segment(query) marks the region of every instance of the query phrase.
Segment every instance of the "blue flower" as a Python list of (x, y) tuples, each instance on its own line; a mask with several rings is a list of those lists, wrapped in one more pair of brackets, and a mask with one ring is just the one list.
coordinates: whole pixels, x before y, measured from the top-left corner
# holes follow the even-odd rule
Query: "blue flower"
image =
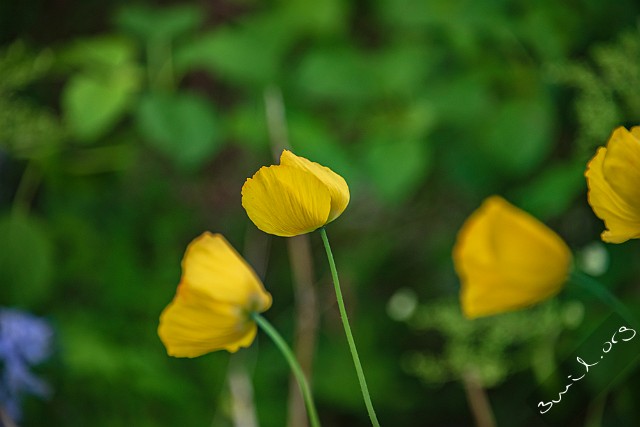
[(43, 362), (51, 355), (53, 331), (50, 325), (42, 319), (16, 309), (0, 308), (0, 407), (8, 416), (17, 421), (21, 419), (21, 397), (25, 394), (32, 394), (42, 397), (47, 397), (50, 393), (50, 388), (46, 383), (31, 373), (29, 367)]

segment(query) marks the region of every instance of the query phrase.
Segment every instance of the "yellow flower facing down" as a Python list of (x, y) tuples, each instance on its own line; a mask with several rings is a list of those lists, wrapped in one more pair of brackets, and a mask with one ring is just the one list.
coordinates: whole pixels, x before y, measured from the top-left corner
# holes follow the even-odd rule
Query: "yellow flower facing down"
[(348, 185), (342, 177), (326, 167), (298, 156), (285, 149), (280, 157), (280, 164), (262, 168), (246, 181), (242, 189), (242, 204), (251, 220), (260, 230), (273, 235), (289, 237), (307, 233), (316, 230), (337, 218), (347, 208), (350, 198)]
[(271, 305), (272, 299), (253, 270), (233, 248), (222, 235), (205, 232), (189, 244), (182, 262), (182, 277), (176, 294), (173, 300), (161, 314), (158, 333), (169, 355), (177, 357), (195, 357), (217, 350), (237, 351), (241, 347), (249, 347), (256, 336), (257, 327), (249, 314), (265, 312)]
[(640, 126), (636, 126), (629, 131), (623, 127), (616, 128), (610, 137), (606, 148), (601, 146), (588, 165), (585, 174), (589, 188), (588, 201), (596, 215), (605, 222), (606, 229), (601, 236), (603, 241), (613, 243), (621, 243), (634, 238), (640, 238)]
[(559, 236), (532, 216), (512, 205), (497, 195), (488, 198), (466, 221), (459, 232), (453, 252), (454, 265), (461, 282), (460, 296), (463, 314), (470, 318), (486, 316), (519, 309), (542, 301), (559, 292), (568, 276), (572, 258), (570, 250)]

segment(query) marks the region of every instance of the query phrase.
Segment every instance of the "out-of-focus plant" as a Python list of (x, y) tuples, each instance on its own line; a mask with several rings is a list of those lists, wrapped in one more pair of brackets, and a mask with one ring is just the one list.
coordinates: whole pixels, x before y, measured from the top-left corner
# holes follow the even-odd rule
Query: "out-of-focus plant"
[(140, 83), (140, 71), (134, 61), (136, 52), (134, 44), (125, 38), (114, 36), (106, 36), (98, 39), (76, 41), (64, 52), (61, 60), (76, 71), (66, 83), (62, 97), (62, 105), (67, 126), (78, 142), (88, 144), (95, 141), (112, 129), (130, 107)]
[(178, 73), (174, 67), (174, 54), (182, 39), (196, 31), (203, 18), (201, 10), (190, 6), (156, 9), (133, 6), (121, 9), (116, 18), (118, 33), (79, 40), (63, 49), (61, 62), (71, 73), (62, 95), (64, 117), (74, 137), (81, 143), (90, 144), (122, 138), (122, 134), (131, 136), (129, 127), (122, 123), (127, 116), (134, 120), (137, 137), (184, 169), (191, 170), (200, 166), (215, 155), (221, 146), (221, 134), (218, 123), (218, 116), (211, 101), (201, 94), (187, 90), (179, 85), (186, 69)]
[[(576, 268), (571, 251), (563, 240), (534, 217), (496, 196), (486, 199), (480, 208), (470, 215), (461, 228), (453, 253), (454, 266), (461, 282), (460, 299), (463, 313), (471, 318), (502, 313), (508, 311), (522, 309), (540, 302), (558, 293), (566, 282), (570, 282), (595, 295), (604, 303), (608, 305), (634, 327), (640, 325), (635, 317), (621, 301), (604, 286)], [(598, 208), (618, 205), (606, 199), (612, 195), (607, 193), (605, 188), (604, 192), (599, 193)], [(616, 149), (634, 150), (637, 140), (629, 134), (627, 145)], [(633, 163), (622, 162), (621, 166), (634, 169)], [(632, 188), (625, 181), (623, 189)], [(632, 170), (623, 172), (630, 175), (636, 172)], [(615, 149), (614, 156), (622, 155)], [(632, 216), (631, 225), (636, 224)], [(614, 159), (612, 166), (617, 166)], [(623, 229), (630, 226), (623, 224)]]
[(637, 29), (633, 31), (625, 31), (613, 42), (599, 44), (590, 49), (589, 61), (573, 62), (551, 67), (551, 74), (557, 81), (575, 89), (577, 93), (574, 104), (578, 126), (578, 141), (581, 156), (586, 156), (607, 137), (614, 127), (636, 120), (640, 113), (640, 102), (635, 94), (640, 90), (640, 64), (633, 59), (640, 56), (640, 33)]
[(21, 93), (34, 83), (50, 73), (54, 58), (52, 50), (44, 50), (38, 53), (31, 51), (24, 42), (17, 41), (0, 50), (0, 101), (0, 148), (21, 159), (40, 159), (56, 151), (64, 134), (63, 128), (52, 111), (42, 107), (36, 102), (27, 100)]
[(21, 421), (22, 416), (21, 401), (25, 395), (31, 394), (44, 398), (50, 396), (51, 390), (45, 382), (34, 375), (30, 370), (35, 365), (41, 364), (49, 358), (52, 352), (53, 331), (51, 327), (45, 320), (19, 310), (1, 307), (0, 312), (0, 422), (3, 426), (8, 426), (12, 423)]
[(565, 242), (553, 231), (525, 212), (512, 205), (499, 196), (493, 196), (486, 199), (483, 203), (465, 222), (461, 228), (453, 252), (453, 262), (461, 281), (460, 300), (463, 313), (470, 318), (492, 315), (523, 308), (545, 300), (558, 293), (562, 288), (569, 274), (572, 261), (572, 254)]
[(465, 319), (461, 314), (460, 308), (456, 301), (443, 300), (419, 305), (414, 314), (405, 320), (410, 328), (426, 335), (427, 342), (435, 344), (428, 350), (413, 351), (406, 354), (403, 361), (403, 368), (420, 378), (429, 386), (438, 386), (451, 381), (464, 381), (469, 376), (475, 378), (483, 387), (490, 388), (497, 386), (511, 374), (533, 366), (541, 379), (553, 371), (555, 364), (553, 354), (556, 339), (562, 330), (576, 328), (582, 321), (585, 307), (579, 302), (547, 303), (533, 309), (473, 320)]
[[(498, 197), (492, 196), (466, 220), (459, 233), (453, 252), (454, 265), (461, 282), (460, 298), (463, 314), (472, 318), (525, 308), (549, 297), (558, 292), (566, 281), (573, 283), (582, 291), (591, 293), (619, 314), (632, 328), (638, 328), (640, 323), (625, 304), (600, 283), (571, 265), (572, 258), (571, 251), (561, 238), (534, 218)], [(640, 147), (636, 135), (638, 128), (632, 128), (631, 132), (620, 126), (613, 133), (606, 148), (601, 147), (588, 165), (585, 175), (589, 185), (589, 202), (597, 215), (605, 220), (607, 230), (601, 234), (604, 242), (621, 243), (638, 236), (638, 219), (636, 206), (637, 186), (633, 184), (639, 181)], [(486, 398), (469, 399), (479, 425), (494, 425), (494, 421)]]
[(485, 390), (497, 387), (509, 377), (527, 369), (533, 369), (538, 381), (549, 378), (557, 366), (555, 347), (562, 331), (576, 328), (582, 321), (584, 306), (578, 302), (564, 304), (548, 303), (526, 312), (514, 312), (473, 320), (463, 317), (458, 304), (450, 300), (441, 300), (418, 306), (412, 314), (404, 319), (410, 329), (424, 336), (425, 349), (413, 349), (403, 356), (402, 366), (405, 371), (420, 378), (429, 388), (441, 388), (449, 382), (458, 382), (464, 386), (469, 404), (478, 426), (494, 426), (496, 422)]
[(49, 294), (52, 279), (53, 261), (51, 246), (43, 222), (28, 214), (31, 203), (41, 179), (41, 175), (55, 153), (59, 152), (65, 131), (52, 112), (25, 98), (22, 92), (49, 73), (53, 60), (52, 54), (49, 50), (37, 54), (29, 50), (25, 44), (18, 41), (0, 51), (0, 108), (0, 165), (7, 166), (10, 158), (19, 159), (25, 166), (15, 192), (3, 185), (0, 189), (0, 196), (9, 202), (11, 213), (0, 212), (0, 232), (3, 238), (0, 254), (0, 282), (10, 285), (0, 286), (0, 299), (6, 303), (26, 307), (32, 307), (43, 302)]

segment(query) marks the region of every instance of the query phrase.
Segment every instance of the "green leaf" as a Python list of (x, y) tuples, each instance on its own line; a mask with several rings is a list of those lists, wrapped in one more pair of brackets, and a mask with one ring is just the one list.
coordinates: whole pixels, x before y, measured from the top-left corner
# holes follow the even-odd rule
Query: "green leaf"
[(262, 103), (247, 103), (236, 106), (233, 110), (227, 112), (225, 119), (226, 130), (228, 137), (239, 144), (247, 147), (256, 152), (269, 148), (269, 136), (264, 107)]
[(134, 34), (146, 41), (169, 40), (173, 39), (197, 29), (203, 20), (203, 16), (202, 12), (199, 8), (188, 5), (184, 5), (160, 9), (141, 6), (129, 6), (121, 10), (118, 14), (116, 18), (117, 25), (124, 30)]
[[(83, 149), (77, 149), (67, 155), (62, 163), (66, 172), (77, 175), (86, 175), (123, 170), (129, 167), (134, 161), (135, 152), (136, 146), (126, 141), (123, 143), (115, 143), (108, 145)], [(116, 139), (122, 140), (124, 137), (119, 135)]]
[(469, 143), (476, 135), (473, 128), (468, 129), (458, 127), (445, 132), (441, 140), (445, 148), (438, 147), (438, 161), (434, 164), (435, 174), (443, 178), (451, 188), (457, 188), (463, 194), (473, 195), (477, 203), (481, 202), (482, 196), (487, 194), (487, 191), (492, 192), (500, 191), (504, 186), (502, 177), (497, 174), (492, 164), (478, 147)]
[(329, 100), (348, 102), (362, 102), (383, 96), (393, 98), (407, 97), (413, 98), (417, 88), (421, 86), (434, 62), (433, 58), (422, 47), (397, 45), (374, 54), (364, 52), (348, 47), (312, 50), (303, 58), (298, 69), (295, 82), (298, 86), (298, 90), (322, 101)]
[(425, 140), (412, 139), (400, 140), (390, 140), (386, 138), (381, 138), (369, 142), (364, 158), (371, 180), (380, 198), (390, 204), (402, 202), (414, 192), (423, 180), (431, 164), (431, 151)]
[(78, 40), (71, 43), (69, 47), (62, 51), (59, 61), (68, 66), (80, 67), (85, 70), (100, 71), (132, 63), (136, 56), (136, 49), (132, 40), (126, 37), (115, 35), (109, 35), (98, 37)]
[(46, 75), (50, 71), (54, 58), (53, 53), (48, 49), (37, 53), (30, 50), (23, 41), (17, 40), (8, 46), (4, 47), (0, 50), (0, 83), (0, 92), (11, 92), (22, 88)]
[(216, 113), (210, 103), (201, 96), (185, 93), (172, 95), (168, 94), (154, 93), (145, 95), (141, 100), (137, 113), (137, 125), (142, 133), (154, 147), (169, 157), (179, 166), (189, 168), (196, 168), (213, 156), (220, 146), (220, 141)]
[(62, 100), (65, 118), (73, 134), (82, 141), (91, 142), (102, 136), (110, 130), (124, 114), (132, 101), (132, 97), (137, 89), (139, 81), (139, 75), (132, 69), (124, 68), (105, 78), (88, 74), (79, 74), (73, 77), (65, 87), (62, 96)]
[(542, 162), (549, 153), (553, 143), (553, 108), (543, 96), (534, 99), (526, 100), (518, 99), (505, 104), (499, 109), (485, 125), (487, 126), (484, 139), (479, 141), (480, 147), (494, 166), (504, 173), (513, 176), (523, 176), (529, 173)]
[(57, 117), (49, 110), (31, 103), (19, 98), (5, 98), (0, 95), (0, 146), (17, 158), (35, 159), (48, 157), (59, 149), (60, 143), (66, 135)]
[(522, 209), (543, 220), (566, 212), (573, 202), (578, 194), (585, 191), (586, 187), (584, 176), (585, 164), (581, 161), (572, 163), (562, 164), (547, 167), (532, 183), (519, 191), (520, 196), (514, 199)]
[(388, 96), (392, 96), (396, 98), (400, 96), (410, 99), (414, 99), (416, 88), (422, 87), (435, 63), (435, 55), (423, 46), (415, 44), (407, 45), (399, 44), (381, 52), (372, 59), (368, 67), (370, 73), (374, 73), (377, 77), (377, 91)]
[[(515, 22), (516, 35), (524, 45), (530, 44), (540, 58), (548, 62), (557, 63), (568, 57), (572, 43), (577, 41), (574, 36), (582, 24), (578, 14), (573, 13), (570, 5), (559, 2), (546, 2), (544, 7), (535, 6), (531, 3), (528, 10), (522, 14), (521, 20)], [(560, 16), (564, 16), (561, 21), (556, 18)]]
[(51, 245), (42, 226), (34, 218), (18, 214), (18, 215), (0, 217), (0, 280), (0, 301), (4, 304), (13, 305), (31, 308), (44, 301), (49, 296), (53, 270), (53, 257)]
[(461, 123), (474, 123), (485, 118), (488, 112), (493, 112), (492, 96), (485, 79), (477, 75), (471, 75), (459, 73), (437, 81), (430, 82), (426, 88), (426, 96), (433, 104), (441, 121), (457, 126)]
[(314, 161), (331, 168), (334, 171), (344, 177), (347, 182), (351, 185), (356, 181), (355, 171), (349, 159), (346, 151), (336, 138), (330, 131), (329, 127), (320, 120), (309, 115), (291, 113), (288, 122), (290, 144), (295, 154), (300, 155)]
[(335, 34), (341, 34), (347, 29), (348, 23), (347, 21), (349, 5), (348, 3), (340, 0), (326, 0), (319, 2), (309, 2), (305, 0), (292, 0), (285, 2), (282, 6), (284, 15), (290, 25), (295, 26), (301, 35), (312, 35), (325, 36)]
[(299, 92), (319, 100), (348, 101), (365, 101), (372, 98), (378, 91), (376, 76), (370, 65), (370, 61), (362, 54), (352, 49), (314, 50), (304, 57), (297, 73), (296, 83)]
[(277, 15), (265, 15), (246, 21), (237, 27), (226, 27), (201, 35), (180, 47), (176, 48), (174, 63), (178, 73), (185, 73), (196, 68), (203, 68), (230, 81), (235, 83), (264, 85), (271, 82), (276, 78), (283, 60), (283, 56), (293, 39), (293, 33), (284, 21)]

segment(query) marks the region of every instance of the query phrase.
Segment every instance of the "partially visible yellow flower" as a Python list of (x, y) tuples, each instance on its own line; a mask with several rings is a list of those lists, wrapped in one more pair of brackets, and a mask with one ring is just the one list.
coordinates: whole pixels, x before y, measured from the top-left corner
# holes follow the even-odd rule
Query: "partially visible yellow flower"
[(634, 238), (640, 238), (640, 126), (636, 126), (629, 131), (623, 127), (616, 128), (610, 137), (606, 148), (601, 146), (588, 165), (585, 174), (589, 188), (588, 201), (596, 215), (604, 221), (606, 229), (601, 236), (603, 241), (613, 243), (621, 243)]
[(285, 149), (281, 155), (280, 164), (262, 168), (246, 181), (242, 189), (242, 204), (249, 217), (258, 228), (267, 233), (287, 237), (303, 234), (316, 230), (337, 218), (347, 208), (350, 198), (348, 185), (342, 177), (326, 167), (298, 156)]
[(182, 277), (176, 294), (173, 300), (161, 314), (158, 333), (169, 355), (177, 357), (195, 357), (214, 351), (223, 349), (234, 353), (241, 347), (249, 347), (256, 336), (257, 327), (249, 314), (265, 312), (271, 305), (272, 299), (253, 270), (233, 248), (222, 235), (205, 232), (189, 244), (182, 262)]
[(559, 292), (568, 276), (572, 257), (569, 248), (557, 234), (529, 214), (517, 208), (499, 196), (491, 196), (466, 220), (459, 233), (453, 252), (454, 265), (461, 282), (460, 296), (463, 313), (470, 318), (486, 316), (519, 309), (542, 301)]

